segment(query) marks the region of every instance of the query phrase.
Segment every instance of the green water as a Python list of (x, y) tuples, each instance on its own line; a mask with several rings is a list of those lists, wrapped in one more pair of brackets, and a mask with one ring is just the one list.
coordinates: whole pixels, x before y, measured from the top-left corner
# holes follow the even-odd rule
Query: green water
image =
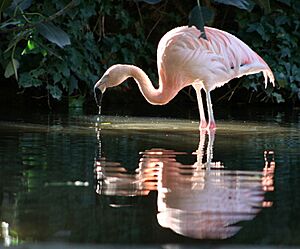
[(280, 113), (276, 116), (264, 117), (258, 116), (251, 121), (244, 119), (218, 122), (217, 132), (199, 133), (197, 121), (159, 118), (131, 118), (103, 116), (97, 121), (97, 116), (75, 116), (71, 117), (51, 115), (26, 118), (1, 118), (0, 127), (0, 219), (2, 223), (1, 244), (15, 244), (43, 242), (61, 242), (74, 243), (111, 244), (220, 244), (300, 245), (300, 168), (299, 113), (294, 113), (291, 119), (284, 113)]

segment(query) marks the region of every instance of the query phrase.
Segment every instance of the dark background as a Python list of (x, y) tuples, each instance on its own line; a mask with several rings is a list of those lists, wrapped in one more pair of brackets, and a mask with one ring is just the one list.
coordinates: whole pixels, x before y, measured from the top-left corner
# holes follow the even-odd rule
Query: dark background
[[(142, 68), (155, 84), (158, 80), (156, 64), (156, 48), (160, 39), (166, 32), (175, 27), (188, 24), (190, 11), (197, 5), (197, 1), (177, 1), (173, 0), (143, 1), (96, 1), (80, 0), (66, 1), (50, 0), (46, 2), (33, 0), (17, 0), (17, 5), (9, 1), (3, 1), (0, 14), (0, 103), (3, 108), (19, 108), (29, 110), (61, 111), (66, 112), (73, 108), (95, 112), (96, 106), (93, 98), (92, 87), (109, 66), (118, 63), (134, 64)], [(300, 0), (288, 1), (277, 0), (271, 1), (269, 7), (262, 5), (270, 1), (249, 1), (252, 5), (246, 10), (228, 4), (233, 1), (219, 1), (227, 4), (221, 4), (216, 1), (201, 1), (203, 15), (208, 25), (230, 32), (245, 42), (265, 60), (273, 71), (276, 79), (276, 86), (264, 89), (263, 78), (261, 74), (233, 80), (224, 86), (212, 92), (213, 103), (217, 106), (234, 106), (238, 104), (262, 106), (273, 106), (278, 104), (289, 109), (299, 105), (300, 93), (300, 53), (299, 49), (300, 25)], [(105, 94), (103, 110), (114, 105), (138, 105), (141, 110), (149, 105), (144, 99), (133, 80), (128, 80), (120, 86), (111, 89)], [(197, 107), (195, 94), (192, 88), (185, 88), (168, 106), (188, 105)]]

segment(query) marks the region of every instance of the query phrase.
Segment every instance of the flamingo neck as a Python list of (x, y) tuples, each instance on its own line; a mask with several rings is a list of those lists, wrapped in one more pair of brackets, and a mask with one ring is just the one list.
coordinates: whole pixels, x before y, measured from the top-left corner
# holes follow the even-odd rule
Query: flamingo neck
[(169, 91), (164, 91), (167, 90), (163, 88), (163, 86), (160, 80), (159, 86), (156, 90), (156, 87), (155, 89), (151, 81), (147, 75), (143, 70), (138, 67), (134, 66), (130, 66), (130, 71), (129, 75), (134, 78), (141, 92), (145, 98), (150, 104), (157, 105), (162, 105), (167, 103), (175, 96), (170, 96)]

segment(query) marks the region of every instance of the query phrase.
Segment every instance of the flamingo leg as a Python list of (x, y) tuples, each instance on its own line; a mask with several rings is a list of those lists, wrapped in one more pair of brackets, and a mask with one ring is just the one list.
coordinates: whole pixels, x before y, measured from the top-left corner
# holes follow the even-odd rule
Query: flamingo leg
[(197, 156), (197, 162), (195, 163), (196, 167), (196, 171), (194, 172), (201, 172), (203, 167), (203, 163), (204, 149), (206, 136), (207, 130), (201, 130), (200, 132), (199, 143), (198, 148), (195, 153)]
[(210, 91), (206, 91), (207, 104), (208, 112), (208, 124), (207, 129), (214, 129), (216, 128), (216, 124), (214, 118), (212, 104), (211, 102)]
[(198, 105), (199, 110), (200, 120), (199, 128), (200, 130), (207, 127), (207, 124), (204, 111), (203, 103), (201, 93), (201, 88), (202, 90), (201, 86), (200, 86), (196, 84), (193, 85), (193, 86), (196, 92)]
[(207, 168), (211, 168), (212, 161), (213, 157), (213, 148), (215, 137), (215, 130), (213, 129), (208, 131), (208, 140), (206, 156), (207, 156)]

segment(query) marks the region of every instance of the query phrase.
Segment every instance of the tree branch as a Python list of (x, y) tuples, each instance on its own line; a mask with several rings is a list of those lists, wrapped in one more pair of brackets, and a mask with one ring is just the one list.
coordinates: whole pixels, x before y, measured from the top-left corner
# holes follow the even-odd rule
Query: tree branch
[(69, 3), (63, 8), (52, 15), (48, 17), (43, 20), (39, 21), (35, 23), (28, 23), (23, 26), (19, 27), (17, 26), (12, 28), (6, 29), (4, 29), (0, 30), (0, 34), (3, 33), (8, 33), (14, 31), (21, 31), (30, 29), (41, 23), (44, 23), (49, 22), (64, 14), (67, 10), (75, 6), (76, 5), (75, 2), (77, 0), (73, 0)]

